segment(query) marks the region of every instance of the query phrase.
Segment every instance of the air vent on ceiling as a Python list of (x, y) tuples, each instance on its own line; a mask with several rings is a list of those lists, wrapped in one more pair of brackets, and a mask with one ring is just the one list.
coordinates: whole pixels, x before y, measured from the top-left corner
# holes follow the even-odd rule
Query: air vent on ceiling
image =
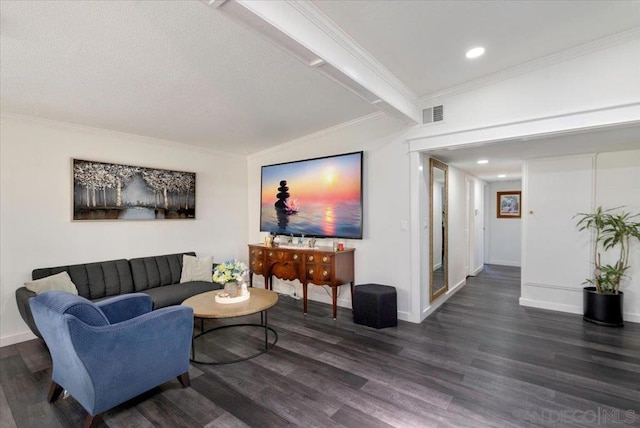
[(443, 121), (444, 117), (443, 105), (439, 105), (441, 106), (436, 106), (423, 109), (422, 114), (422, 123), (425, 124)]

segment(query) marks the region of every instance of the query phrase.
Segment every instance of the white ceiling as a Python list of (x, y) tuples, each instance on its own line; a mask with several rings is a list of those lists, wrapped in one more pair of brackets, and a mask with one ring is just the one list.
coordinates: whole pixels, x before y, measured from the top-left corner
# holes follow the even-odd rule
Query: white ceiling
[[(38, 117), (201, 146), (241, 154), (252, 153), (377, 111), (373, 106), (297, 60), (249, 28), (217, 9), (196, 1), (1, 1), (0, 6), (0, 92), (2, 112)], [(313, 1), (316, 6), (420, 97), (580, 44), (640, 25), (640, 1), (583, 1)], [(476, 44), (484, 44), (488, 54), (473, 63), (464, 58), (464, 50)]]
[(223, 13), (198, 1), (1, 1), (0, 63), (2, 111), (45, 118), (178, 142), (199, 145), (242, 154), (255, 152), (376, 111), (372, 106), (297, 60)]
[[(640, 150), (640, 125), (610, 128), (584, 132), (530, 139), (520, 139), (460, 148), (455, 150), (445, 149), (430, 151), (429, 155), (457, 168), (464, 170), (475, 176), (488, 182), (518, 180), (522, 179), (522, 165), (525, 160), (539, 158), (594, 153), (605, 151)], [(480, 159), (489, 160), (488, 164), (477, 164)], [(498, 178), (498, 174), (505, 174), (506, 178)]]
[[(381, 62), (419, 96), (424, 96), (591, 41), (636, 27), (640, 25), (640, 1), (515, 1), (511, 0), (481, 1), (417, 1), (413, 0), (383, 1), (351, 1), (313, 0), (317, 6), (363, 47)], [(470, 61), (464, 56), (467, 50), (478, 45), (486, 47), (486, 52), (483, 57)]]

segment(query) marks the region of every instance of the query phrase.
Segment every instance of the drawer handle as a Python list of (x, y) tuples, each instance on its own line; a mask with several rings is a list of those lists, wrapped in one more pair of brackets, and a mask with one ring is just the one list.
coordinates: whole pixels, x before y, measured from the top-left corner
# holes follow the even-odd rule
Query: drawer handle
[(313, 275), (314, 271), (313, 269), (310, 269), (309, 272), (310, 275)]
[(326, 270), (324, 271), (323, 272), (323, 276), (326, 276), (324, 277), (328, 276), (328, 272)]
[(273, 252), (269, 252), (269, 257), (272, 257), (273, 256)]
[(309, 256), (308, 259), (309, 261), (313, 261), (314, 260), (314, 256)]
[(298, 255), (296, 254), (294, 254), (293, 259), (296, 260), (298, 259)]
[(260, 251), (259, 250), (258, 255), (262, 255), (262, 251)]
[(323, 262), (327, 262), (328, 261), (328, 257), (325, 256), (322, 258)]
[(259, 266), (262, 267), (263, 265), (263, 263), (261, 262), (259, 262)]

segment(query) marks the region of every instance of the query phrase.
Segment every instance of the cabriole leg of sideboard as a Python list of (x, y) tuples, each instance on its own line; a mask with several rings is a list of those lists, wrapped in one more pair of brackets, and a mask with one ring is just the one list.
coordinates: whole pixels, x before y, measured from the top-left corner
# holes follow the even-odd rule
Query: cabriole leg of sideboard
[(308, 283), (305, 281), (302, 282), (303, 294), (303, 311), (304, 315), (307, 315), (307, 309), (308, 289)]

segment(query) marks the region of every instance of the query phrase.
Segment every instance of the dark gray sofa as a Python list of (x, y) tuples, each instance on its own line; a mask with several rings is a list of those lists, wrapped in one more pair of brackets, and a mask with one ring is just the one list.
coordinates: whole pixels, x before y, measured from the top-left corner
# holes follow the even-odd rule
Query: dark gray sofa
[[(195, 256), (194, 252), (138, 258), (128, 260), (124, 259), (84, 264), (35, 269), (32, 273), (32, 279), (36, 280), (65, 271), (68, 273), (76, 287), (80, 296), (96, 301), (109, 297), (127, 293), (140, 292), (148, 294), (152, 297), (154, 309), (179, 304), (187, 298), (197, 294), (222, 288), (220, 284), (200, 281), (180, 283), (182, 268), (182, 258), (184, 254)], [(22, 317), (33, 333), (42, 337), (35, 325), (28, 302), (29, 298), (35, 297), (35, 293), (28, 290), (24, 286), (16, 289), (16, 298), (19, 311)]]

